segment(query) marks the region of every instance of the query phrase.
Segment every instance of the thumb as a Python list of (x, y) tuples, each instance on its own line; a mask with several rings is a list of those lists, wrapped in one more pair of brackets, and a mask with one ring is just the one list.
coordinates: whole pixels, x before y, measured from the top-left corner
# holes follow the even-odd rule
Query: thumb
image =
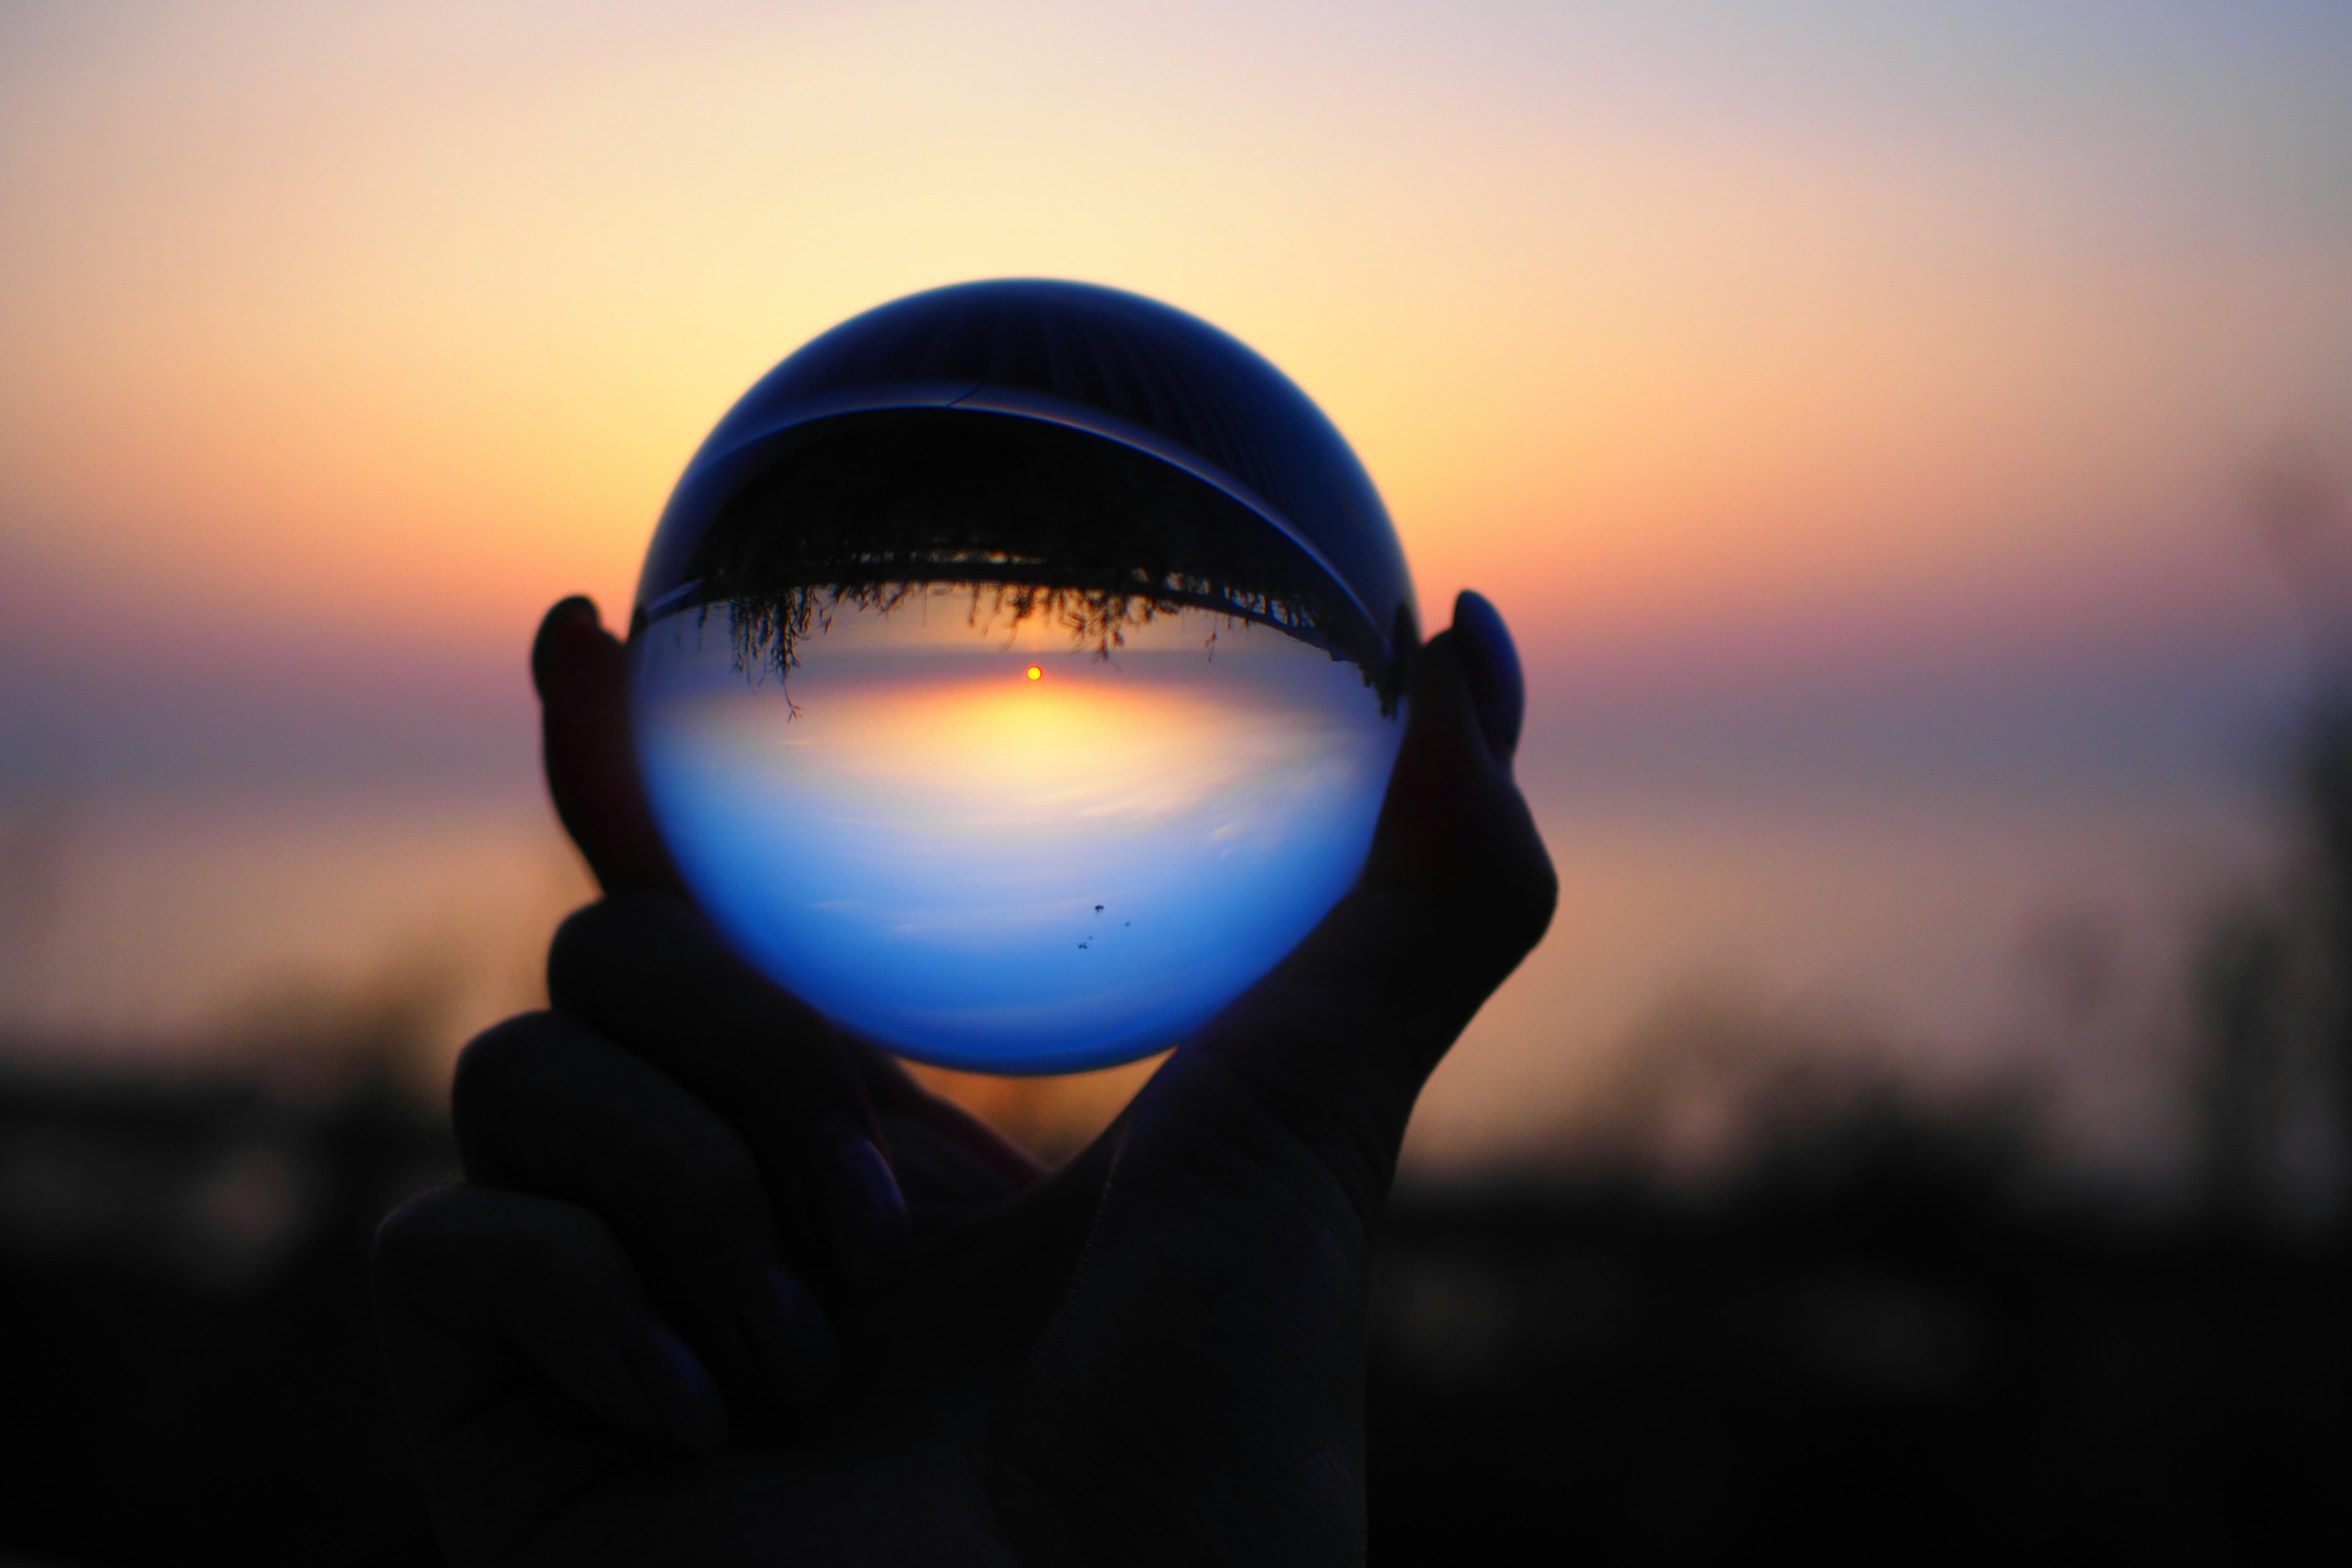
[(1557, 902), (1557, 880), (1531, 815), (1509, 772), (1519, 725), (1519, 673), (1507, 635), (1485, 600), (1465, 594), (1452, 627), (1423, 648), (1408, 695), (1409, 719), (1366, 867), (1356, 888), (1286, 961), (1202, 1033), (1196, 1043), (1326, 1162), (1369, 1213), (1382, 1199), (1412, 1106), (1427, 1077), (1480, 1006), (1542, 937)]
[(1519, 715), (1486, 678), (1515, 668), (1507, 638), (1465, 658), (1460, 607), (1455, 626), (1423, 648), (1408, 696), (1408, 725), (1360, 882), (1291, 955), (1164, 1064), (1122, 1121), (1082, 1262), (1033, 1354), (1024, 1384), (992, 1431), (980, 1460), (1001, 1519), (1044, 1554), (1089, 1562), (1126, 1559), (1137, 1539), (1169, 1543), (1168, 1560), (1360, 1561), (1363, 1509), (1362, 1343), (1370, 1236), (1415, 1095), (1448, 1045), (1547, 927), (1557, 890), (1547, 855), (1507, 769)]

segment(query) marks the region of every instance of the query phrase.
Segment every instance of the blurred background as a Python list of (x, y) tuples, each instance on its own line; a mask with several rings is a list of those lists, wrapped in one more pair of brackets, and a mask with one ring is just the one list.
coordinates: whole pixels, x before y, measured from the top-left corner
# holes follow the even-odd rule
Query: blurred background
[[(704, 430), (772, 362), (840, 318), (920, 287), (1035, 274), (1129, 287), (1208, 318), (1270, 356), (1335, 418), (1388, 499), (1431, 620), (1475, 585), (1511, 620), (1531, 690), (1519, 771), (1564, 881), (1559, 921), (1439, 1071), (1415, 1120), (1381, 1272), (1374, 1344), (1375, 1552), (1398, 1562), (1507, 1537), (1717, 1555), (1903, 1521), (1916, 1541), (1984, 1541), (2053, 1513), (2090, 1533), (2341, 1530), (2352, 1169), (2352, 712), (2341, 678), (2352, 523), (2352, 11), (2322, 3), (1448, 5), (0, 5), (0, 1546), (56, 1562), (181, 1560), (205, 1531), (257, 1560), (410, 1561), (429, 1550), (374, 1376), (360, 1281), (373, 1217), (449, 1167), (439, 1097), (464, 1038), (537, 998), (544, 939), (590, 888), (542, 797), (525, 652), (541, 610), (583, 590), (618, 619), (660, 502)], [(1065, 1081), (940, 1080), (1045, 1153), (1081, 1142), (1139, 1081), (1134, 1069)]]

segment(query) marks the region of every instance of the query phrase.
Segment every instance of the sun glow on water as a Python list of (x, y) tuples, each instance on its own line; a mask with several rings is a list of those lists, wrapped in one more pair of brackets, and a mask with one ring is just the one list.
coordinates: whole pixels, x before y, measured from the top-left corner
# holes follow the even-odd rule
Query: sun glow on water
[(1108, 659), (1082, 650), (1032, 656), (971, 635), (949, 651), (910, 618), (903, 639), (882, 615), (846, 616), (803, 651), (786, 680), (750, 678), (691, 613), (650, 627), (635, 653), (640, 752), (658, 815), (697, 898), (747, 955), (837, 1020), (922, 1058), (979, 1069), (1066, 1070), (1129, 1058), (1175, 1042), (1274, 964), (1342, 895), (1361, 866), (1401, 731), (1354, 668), (1276, 632), (1188, 611)]

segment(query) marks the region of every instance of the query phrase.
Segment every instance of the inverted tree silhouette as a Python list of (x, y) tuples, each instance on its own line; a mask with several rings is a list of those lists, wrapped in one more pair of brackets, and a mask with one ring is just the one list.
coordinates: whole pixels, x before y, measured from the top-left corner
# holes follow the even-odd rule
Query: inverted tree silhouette
[(982, 606), (1016, 623), (1040, 616), (1067, 630), (1075, 645), (1108, 658), (1135, 627), (1191, 609), (1270, 627), (1356, 666), (1391, 712), (1402, 679), (1399, 658), (1352, 596), (1283, 531), (1202, 480), (1138, 449), (1045, 421), (949, 409), (861, 414), (814, 423), (787, 436), (761, 469), (715, 514), (690, 552), (686, 576), (693, 587), (674, 608), (725, 611), (738, 668), (787, 679), (806, 643), (843, 607), (885, 614), (943, 586), (969, 590), (975, 621)]

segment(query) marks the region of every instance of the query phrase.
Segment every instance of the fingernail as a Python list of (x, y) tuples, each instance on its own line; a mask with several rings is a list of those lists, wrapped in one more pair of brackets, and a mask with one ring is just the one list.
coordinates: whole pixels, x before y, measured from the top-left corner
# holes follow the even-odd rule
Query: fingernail
[(754, 1271), (750, 1296), (749, 1328), (768, 1370), (788, 1398), (800, 1402), (821, 1396), (837, 1377), (840, 1361), (837, 1341), (824, 1309), (812, 1293), (780, 1265), (772, 1264)]
[(889, 1164), (871, 1139), (854, 1135), (836, 1145), (829, 1184), (835, 1217), (843, 1240), (852, 1252), (866, 1252), (898, 1239), (908, 1228), (909, 1219), (906, 1203)]
[(1500, 761), (1510, 761), (1521, 734), (1525, 708), (1524, 677), (1515, 647), (1502, 617), (1488, 600), (1474, 591), (1463, 591), (1456, 599), (1453, 621), (1469, 671), (1476, 711), (1490, 751)]
[(723, 1402), (707, 1370), (689, 1349), (667, 1330), (654, 1328), (645, 1341), (651, 1353), (637, 1369), (639, 1384), (663, 1426), (680, 1445), (698, 1451), (712, 1452), (723, 1447), (727, 1437), (727, 1421)]

